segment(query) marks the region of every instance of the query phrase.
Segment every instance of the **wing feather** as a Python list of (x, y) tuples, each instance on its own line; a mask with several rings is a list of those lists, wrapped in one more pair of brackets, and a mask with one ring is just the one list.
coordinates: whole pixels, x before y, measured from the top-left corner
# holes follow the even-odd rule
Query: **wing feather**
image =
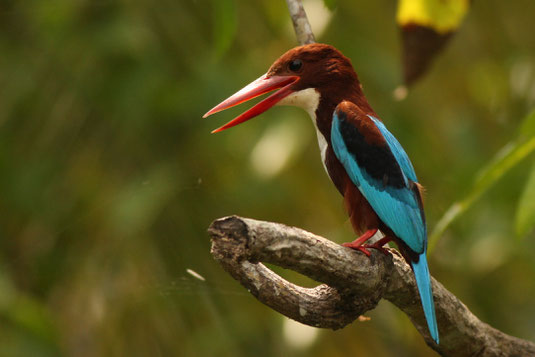
[[(357, 110), (345, 110), (349, 104), (345, 102), (336, 108), (332, 123), (331, 141), (335, 155), (345, 168), (350, 178), (370, 204), (381, 220), (412, 250), (417, 253), (421, 253), (425, 251), (427, 234), (424, 216), (418, 191), (415, 187), (416, 177), (413, 167), (407, 155), (399, 143), (380, 121), (375, 118), (364, 115), (359, 115)], [(370, 143), (366, 138), (375, 138), (375, 142)]]

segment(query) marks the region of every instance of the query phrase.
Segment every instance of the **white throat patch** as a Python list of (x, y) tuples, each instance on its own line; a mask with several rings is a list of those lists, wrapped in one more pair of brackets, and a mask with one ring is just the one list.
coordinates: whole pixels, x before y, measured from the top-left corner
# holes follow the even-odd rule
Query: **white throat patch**
[(281, 105), (287, 105), (300, 107), (307, 111), (311, 117), (315, 120), (315, 112), (319, 104), (320, 97), (320, 93), (316, 89), (312, 88), (308, 88), (306, 89), (294, 92), (281, 100), (281, 101), (276, 104)]
[(317, 132), (318, 142), (323, 165), (326, 171), (327, 171), (325, 164), (325, 159), (327, 147), (327, 142), (325, 138), (322, 134), (317, 127), (316, 120), (316, 110), (318, 107), (320, 99), (320, 93), (316, 89), (312, 88), (308, 88), (293, 93), (282, 99), (277, 105), (287, 105), (300, 107), (307, 111), (311, 118), (315, 128)]

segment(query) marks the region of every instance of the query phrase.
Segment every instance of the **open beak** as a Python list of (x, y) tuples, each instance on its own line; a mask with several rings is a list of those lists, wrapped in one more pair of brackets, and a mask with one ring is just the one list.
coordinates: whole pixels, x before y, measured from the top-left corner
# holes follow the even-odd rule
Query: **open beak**
[(213, 114), (237, 105), (261, 95), (280, 88), (279, 90), (257, 104), (231, 121), (219, 128), (212, 131), (212, 133), (216, 133), (244, 122), (264, 112), (294, 91), (290, 87), (300, 78), (296, 76), (273, 76), (269, 77), (265, 74), (216, 106), (205, 114), (203, 119)]

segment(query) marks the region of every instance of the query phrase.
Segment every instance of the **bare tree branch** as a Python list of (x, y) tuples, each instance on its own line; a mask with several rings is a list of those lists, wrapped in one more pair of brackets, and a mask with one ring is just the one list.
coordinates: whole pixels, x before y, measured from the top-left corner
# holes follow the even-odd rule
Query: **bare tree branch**
[[(289, 317), (305, 324), (322, 328), (339, 329), (354, 321), (359, 315), (375, 307), (381, 298), (387, 299), (407, 314), (428, 345), (443, 356), (535, 356), (535, 344), (505, 334), (482, 322), (468, 310), (466, 306), (438, 282), (432, 278), (437, 318), (441, 339), (440, 345), (436, 345), (429, 335), (412, 272), (410, 268), (396, 250), (390, 249), (391, 254), (387, 256), (375, 250), (369, 258), (359, 252), (345, 248), (326, 239), (300, 229), (278, 224), (231, 216), (214, 221), (208, 229), (212, 239), (212, 254), (228, 272), (264, 304)], [(304, 288), (291, 283), (274, 273), (260, 262), (270, 263), (296, 271), (324, 284), (311, 288)]]
[(298, 42), (302, 45), (306, 44), (315, 43), (315, 38), (313, 33), (301, 0), (286, 0)]

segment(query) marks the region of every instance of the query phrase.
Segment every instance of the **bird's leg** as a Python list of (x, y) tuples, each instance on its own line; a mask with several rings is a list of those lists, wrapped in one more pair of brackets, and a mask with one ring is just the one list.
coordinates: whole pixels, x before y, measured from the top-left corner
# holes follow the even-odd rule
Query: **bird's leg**
[(384, 245), (392, 240), (390, 237), (386, 236), (376, 242), (372, 244), (368, 245), (363, 245), (362, 247), (366, 249), (368, 248), (372, 248), (380, 250), (383, 254), (387, 255), (389, 254), (387, 250), (383, 247)]
[(363, 234), (358, 238), (352, 242), (348, 243), (343, 243), (342, 246), (358, 250), (362, 252), (368, 256), (372, 255), (369, 251), (363, 244), (372, 237), (376, 233), (378, 229), (370, 229)]

